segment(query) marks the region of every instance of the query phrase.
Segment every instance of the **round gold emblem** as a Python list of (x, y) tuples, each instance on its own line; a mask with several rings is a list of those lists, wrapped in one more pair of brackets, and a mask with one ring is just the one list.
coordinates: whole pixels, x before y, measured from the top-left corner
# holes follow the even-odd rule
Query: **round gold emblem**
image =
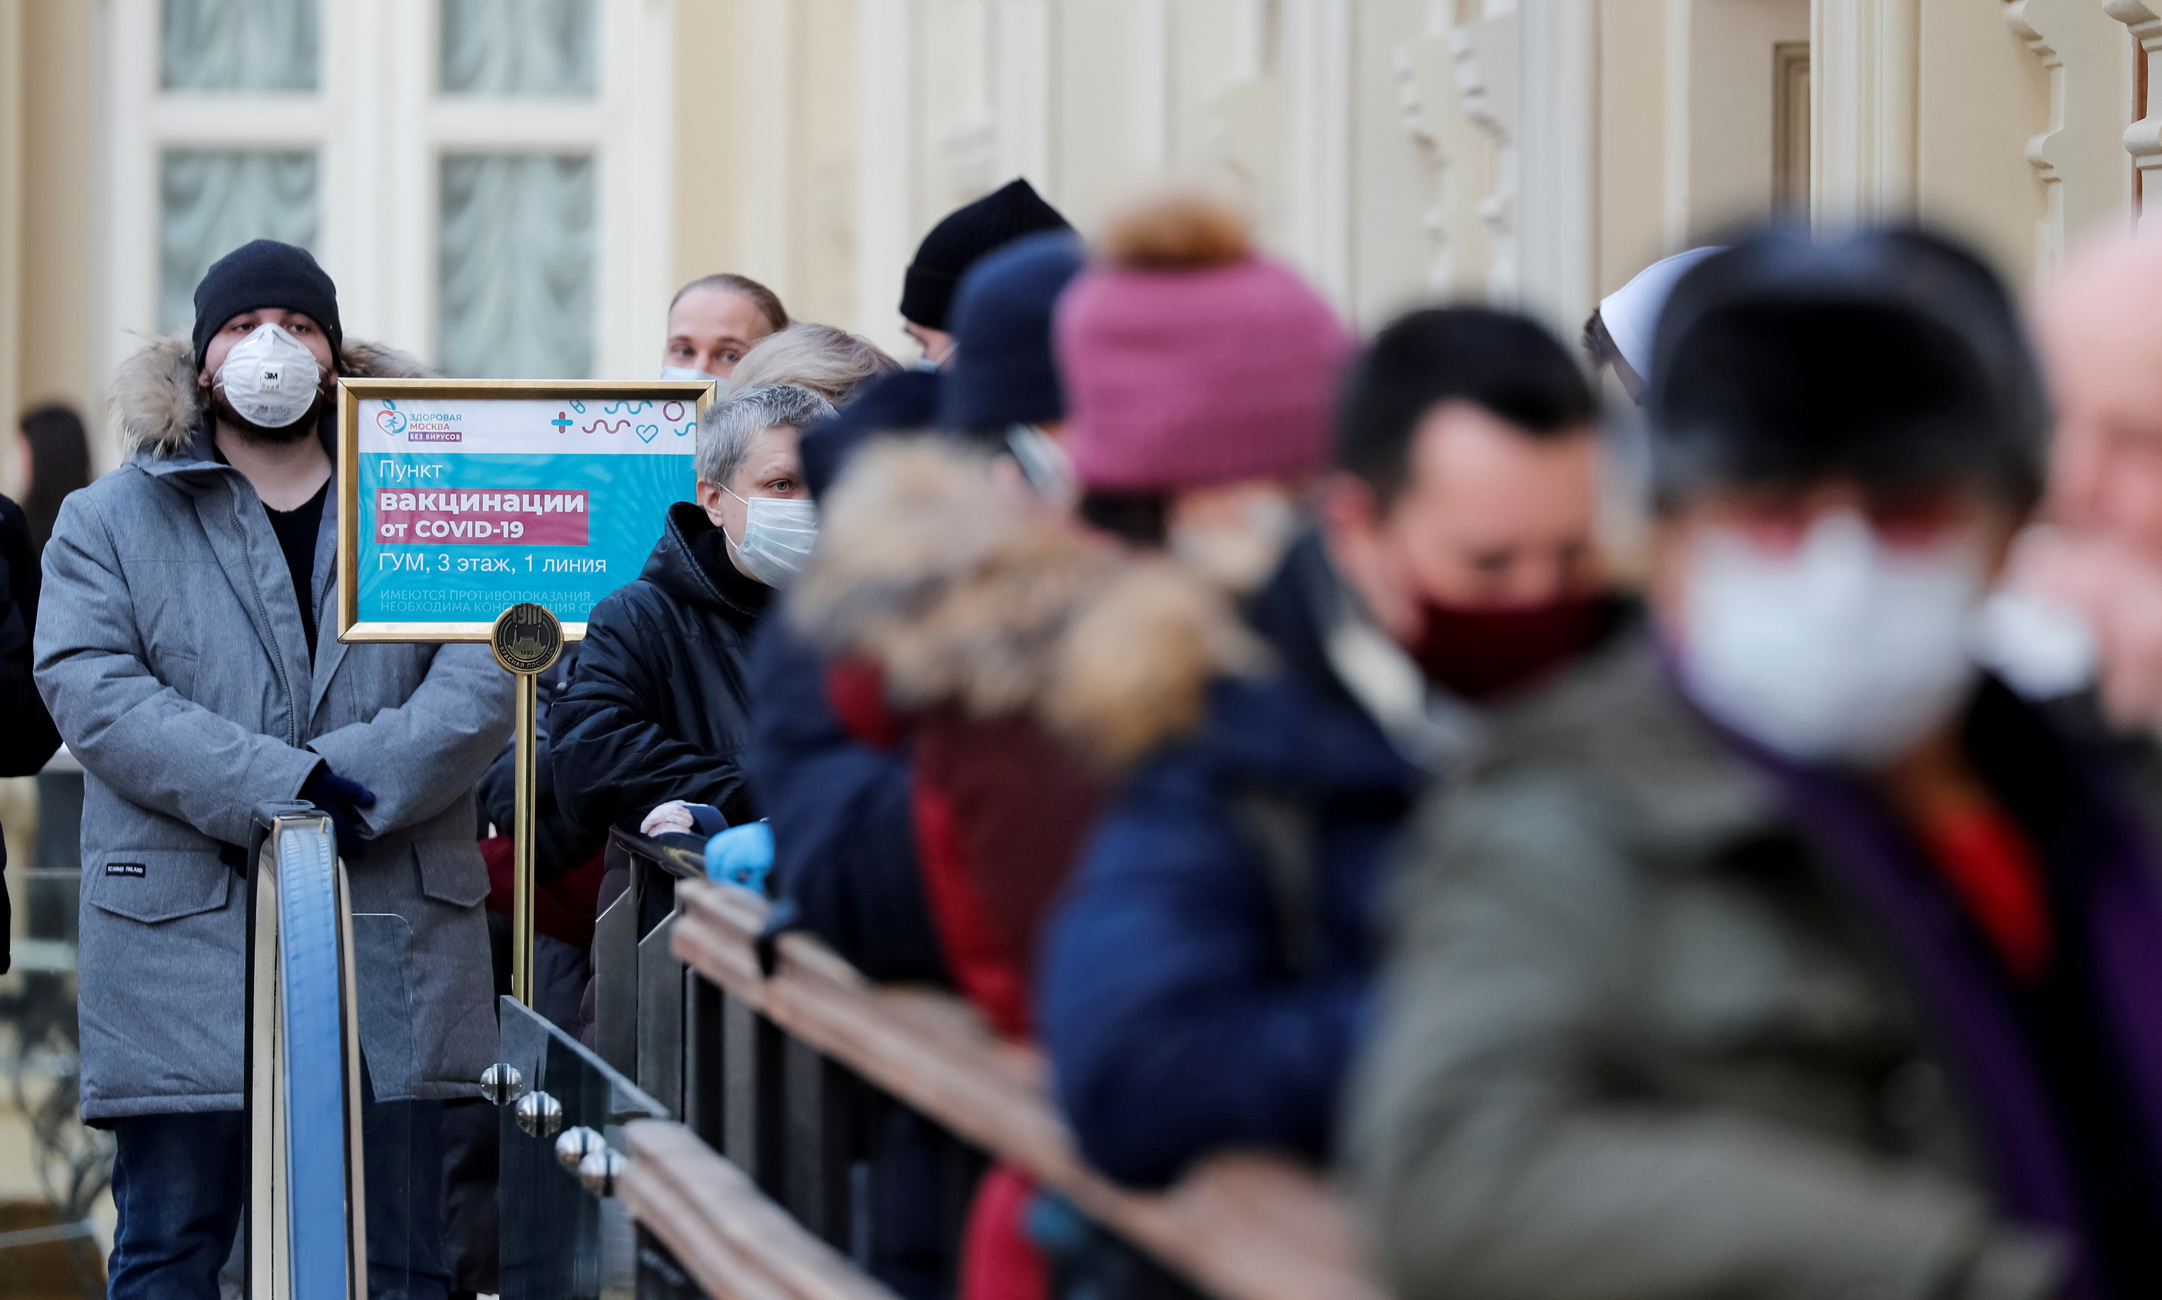
[(527, 602), (511, 606), (495, 619), (491, 639), (492, 652), (499, 664), (513, 673), (534, 674), (544, 671), (559, 657), (563, 644), (561, 624), (552, 612), (539, 604)]

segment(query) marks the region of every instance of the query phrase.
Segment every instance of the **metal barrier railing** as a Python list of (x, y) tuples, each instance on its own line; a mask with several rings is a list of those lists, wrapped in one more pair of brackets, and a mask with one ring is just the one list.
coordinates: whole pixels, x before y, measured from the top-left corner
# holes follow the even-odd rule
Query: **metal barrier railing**
[[(989, 1159), (1001, 1159), (1069, 1208), (1084, 1266), (1118, 1269), (1117, 1295), (1160, 1297), (1208, 1294), (1230, 1300), (1379, 1300), (1346, 1202), (1322, 1176), (1292, 1159), (1251, 1151), (1210, 1157), (1163, 1193), (1120, 1188), (1085, 1165), (1046, 1093), (1043, 1063), (1028, 1046), (997, 1039), (960, 999), (930, 990), (876, 987), (809, 934), (766, 935), (767, 901), (741, 889), (687, 879), (686, 856), (652, 840), (620, 835), (610, 844), (632, 867), (615, 946), (596, 942), (597, 979), (612, 961), (637, 977), (616, 1042), (631, 1045), (641, 1088), (673, 1099), (682, 1124), (630, 1126), (625, 1194), (641, 1223), (640, 1294), (778, 1295), (814, 1300), (886, 1294), (867, 1275), (895, 1243), (885, 1240), (899, 1214), (928, 1221), (944, 1286), (953, 1285), (970, 1198)], [(899, 1143), (915, 1168), (901, 1204), (877, 1172)]]
[(362, 1300), (367, 1291), (359, 1039), (350, 901), (329, 818), (308, 803), (272, 803), (256, 809), (248, 862), (247, 1032), (245, 1062), (249, 1184), (246, 1249), (248, 1294), (280, 1300)]

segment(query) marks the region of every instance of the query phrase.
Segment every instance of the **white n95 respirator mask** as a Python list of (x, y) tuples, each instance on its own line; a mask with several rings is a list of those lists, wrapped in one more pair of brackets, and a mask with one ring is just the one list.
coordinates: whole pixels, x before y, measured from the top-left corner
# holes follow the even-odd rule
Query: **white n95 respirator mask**
[(1836, 511), (1817, 519), (1792, 551), (1768, 551), (1737, 530), (1712, 527), (1695, 541), (1679, 658), (1685, 690), (1702, 709), (1731, 729), (1792, 760), (1867, 769), (1898, 757), (1962, 704), (1977, 674), (1968, 650), (1975, 614), (1985, 592), (1984, 566), (1977, 548), (1966, 537), (1919, 547), (1889, 547), (1855, 511)]
[(746, 505), (746, 522), (741, 540), (727, 539), (744, 569), (753, 579), (776, 589), (786, 589), (806, 565), (818, 536), (817, 506), (810, 500), (764, 497), (745, 499), (724, 487), (727, 492)]
[(264, 323), (232, 348), (213, 379), (234, 411), (255, 425), (272, 429), (288, 427), (305, 416), (317, 401), (322, 369), (307, 347), (276, 323)]

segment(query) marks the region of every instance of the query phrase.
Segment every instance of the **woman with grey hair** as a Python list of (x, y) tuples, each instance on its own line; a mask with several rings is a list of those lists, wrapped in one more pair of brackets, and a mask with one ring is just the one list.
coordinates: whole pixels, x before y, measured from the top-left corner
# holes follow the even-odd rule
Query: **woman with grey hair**
[(704, 806), (707, 833), (757, 819), (741, 753), (750, 736), (747, 658), (751, 635), (777, 587), (786, 586), (808, 556), (817, 520), (797, 462), (797, 439), (804, 429), (835, 414), (832, 404), (806, 388), (764, 384), (740, 390), (711, 406), (699, 424), (695, 456), (698, 500), (670, 506), (664, 532), (638, 577), (594, 606), (574, 680), (554, 706), (551, 744), (559, 803), (576, 826), (604, 835), (609, 825), (654, 831), (693, 829), (685, 804)]
[(735, 391), (763, 385), (787, 384), (809, 389), (837, 405), (845, 404), (870, 378), (901, 369), (900, 363), (867, 339), (832, 326), (814, 322), (798, 322), (759, 341), (738, 364), (731, 378)]

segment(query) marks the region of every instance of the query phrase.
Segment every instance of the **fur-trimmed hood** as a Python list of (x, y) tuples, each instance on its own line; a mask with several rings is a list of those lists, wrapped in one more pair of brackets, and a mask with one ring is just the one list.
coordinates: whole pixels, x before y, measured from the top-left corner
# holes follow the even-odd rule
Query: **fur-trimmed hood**
[(867, 658), (881, 668), (890, 704), (907, 712), (953, 703), (973, 717), (1031, 715), (1107, 770), (1117, 770), (1199, 725), (1211, 679), (1259, 669), (1265, 652), (1240, 621), (1229, 593), (1164, 558), (1135, 558), (1088, 534), (1001, 475), (991, 457), (946, 439), (886, 438), (860, 451), (823, 505), (820, 545), (789, 601), (792, 623), (827, 656)]
[[(109, 389), (109, 408), (117, 424), (123, 456), (145, 455), (156, 460), (175, 456), (195, 439), (201, 417), (193, 343), (186, 337), (158, 338), (120, 364)], [(359, 378), (423, 378), (433, 373), (414, 357), (378, 344), (349, 339), (343, 342), (341, 376)]]

